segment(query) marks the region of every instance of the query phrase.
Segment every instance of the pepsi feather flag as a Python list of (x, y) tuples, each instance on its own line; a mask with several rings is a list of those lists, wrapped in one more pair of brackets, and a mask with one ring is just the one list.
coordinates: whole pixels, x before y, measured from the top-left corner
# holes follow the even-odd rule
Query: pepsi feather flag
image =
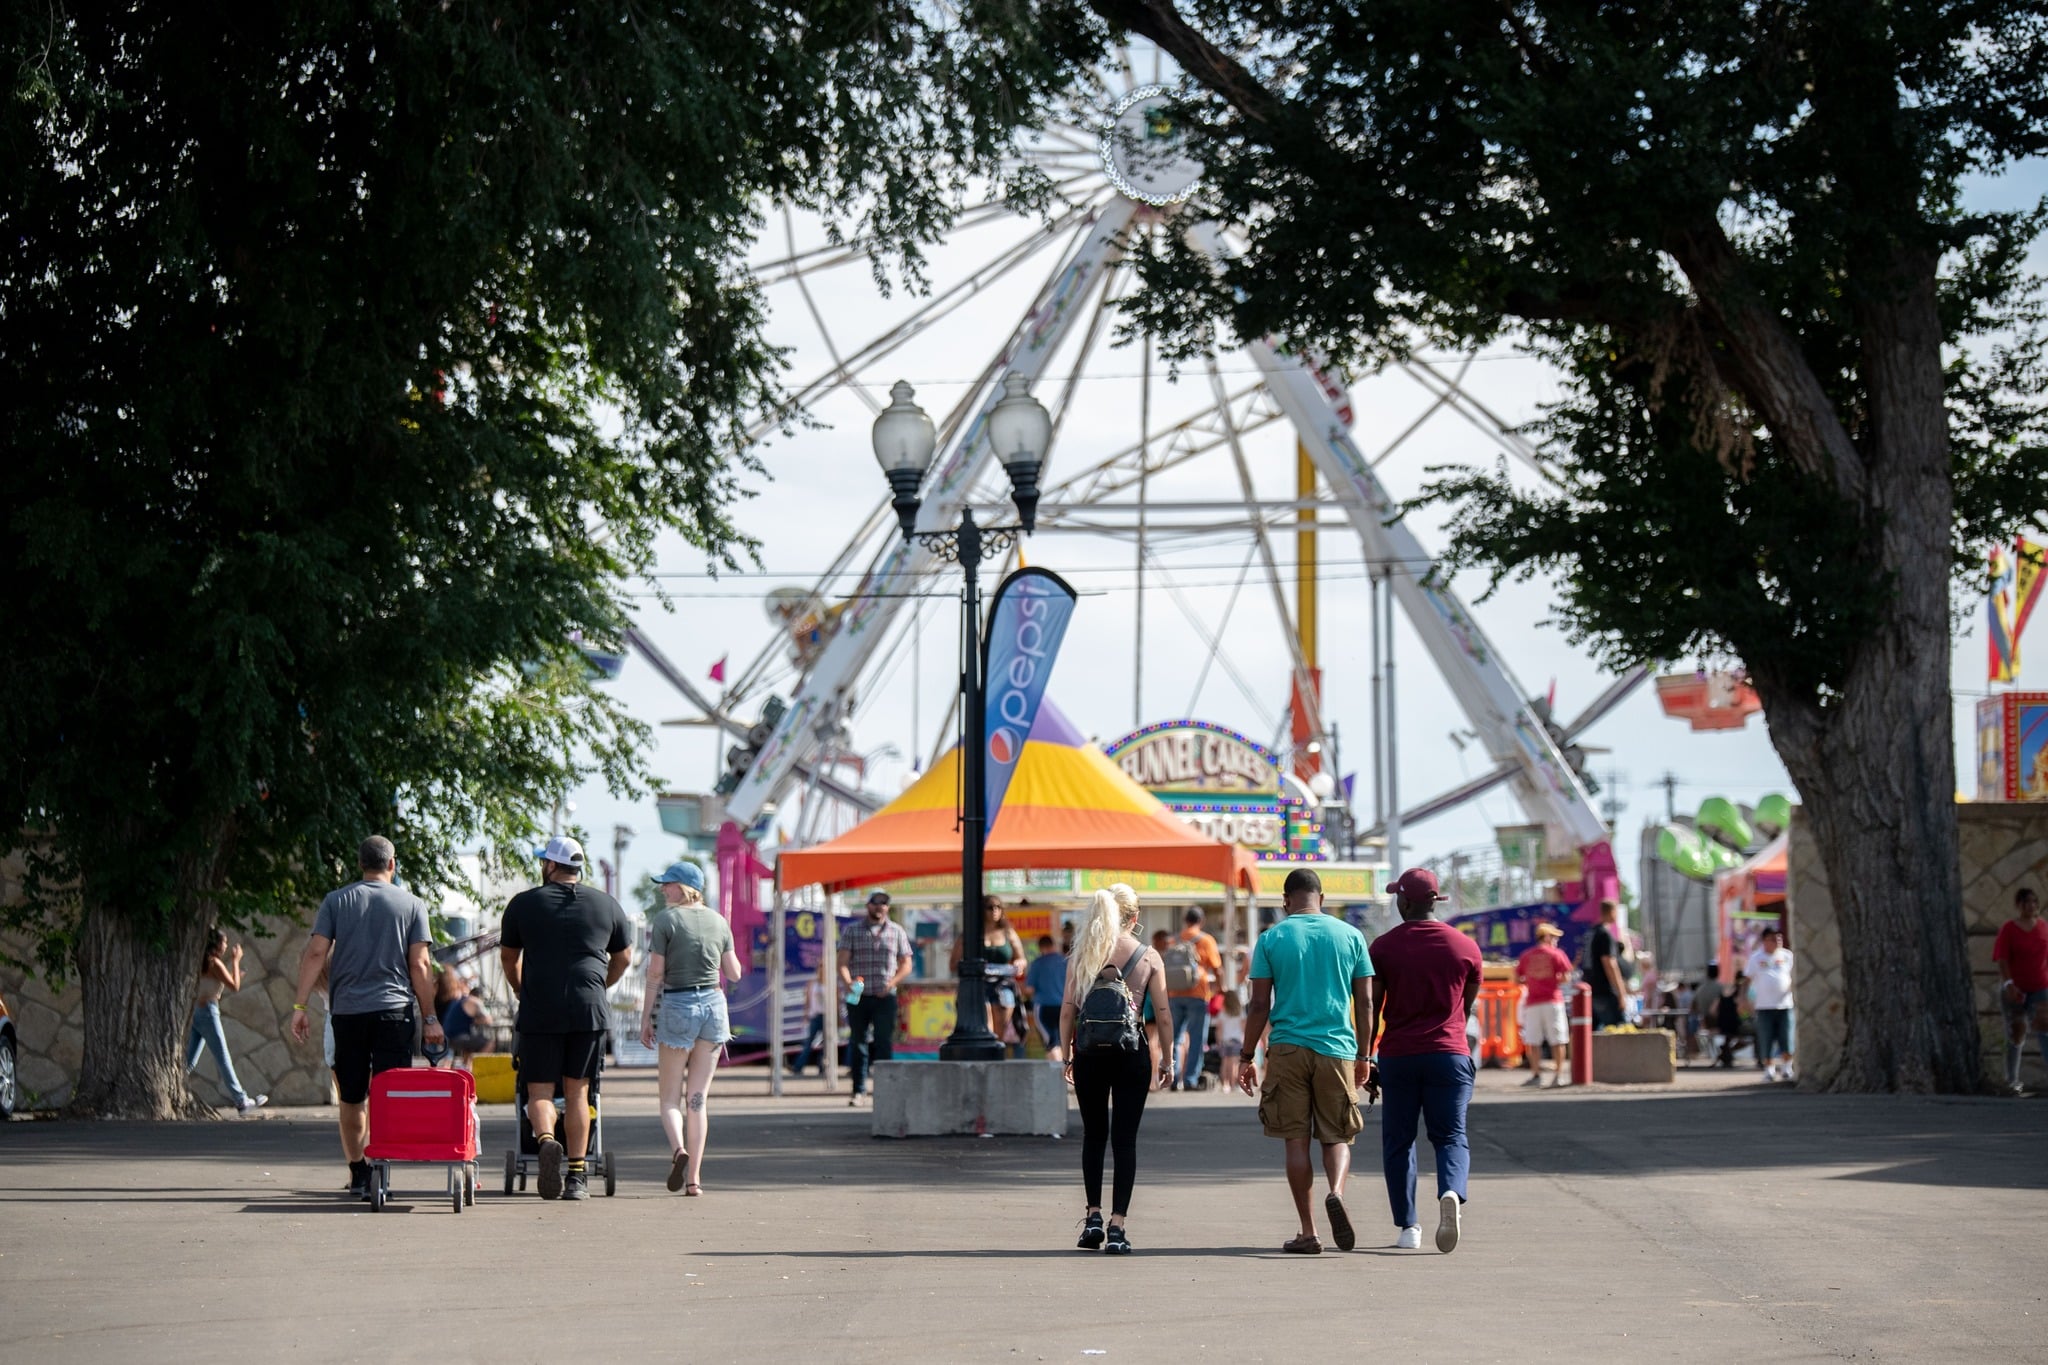
[(983, 675), (986, 680), (985, 831), (992, 831), (1043, 700), (1047, 683), (1078, 596), (1060, 576), (1041, 568), (1022, 568), (1009, 575), (994, 592), (983, 648)]

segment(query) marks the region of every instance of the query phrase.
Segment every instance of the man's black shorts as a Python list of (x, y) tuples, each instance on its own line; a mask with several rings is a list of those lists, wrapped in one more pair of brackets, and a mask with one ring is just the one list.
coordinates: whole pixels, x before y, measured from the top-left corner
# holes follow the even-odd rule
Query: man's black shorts
[(334, 1035), (334, 1071), (341, 1103), (357, 1106), (366, 1102), (372, 1074), (412, 1064), (415, 1032), (414, 1013), (409, 1009), (365, 1014), (336, 1014), (331, 1017)]
[(570, 1033), (520, 1033), (516, 1051), (521, 1083), (552, 1085), (564, 1079), (590, 1079), (596, 1076), (603, 1052), (606, 1034), (602, 1029)]

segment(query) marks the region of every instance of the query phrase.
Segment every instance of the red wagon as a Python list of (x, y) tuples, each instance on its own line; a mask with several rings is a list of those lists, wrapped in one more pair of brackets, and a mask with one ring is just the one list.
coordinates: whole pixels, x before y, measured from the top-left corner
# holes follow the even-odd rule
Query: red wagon
[(372, 1212), (381, 1212), (389, 1198), (390, 1169), (393, 1164), (437, 1165), (446, 1169), (450, 1201), (456, 1214), (473, 1201), (477, 1181), (478, 1129), (473, 1078), (468, 1071), (413, 1067), (383, 1071), (372, 1078), (369, 1097), (370, 1140), (364, 1153), (372, 1168), (371, 1201)]

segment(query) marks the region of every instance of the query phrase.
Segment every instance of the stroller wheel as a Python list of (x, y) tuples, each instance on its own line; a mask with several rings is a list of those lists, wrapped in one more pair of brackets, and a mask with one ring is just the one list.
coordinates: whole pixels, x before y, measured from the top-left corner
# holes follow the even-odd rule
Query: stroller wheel
[(608, 1198), (616, 1195), (616, 1170), (613, 1154), (607, 1151), (603, 1156), (603, 1170), (604, 1192)]
[(505, 1160), (504, 1185), (504, 1194), (510, 1197), (515, 1191), (515, 1182), (517, 1178), (517, 1152), (507, 1150)]

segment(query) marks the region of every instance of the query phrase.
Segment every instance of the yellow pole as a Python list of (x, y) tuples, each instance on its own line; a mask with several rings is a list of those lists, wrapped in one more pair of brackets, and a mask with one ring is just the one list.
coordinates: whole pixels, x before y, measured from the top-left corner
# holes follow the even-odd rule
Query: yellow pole
[[(1297, 511), (1297, 625), (1303, 657), (1309, 670), (1319, 669), (1317, 638), (1317, 516), (1313, 507), (1303, 506)], [(1297, 499), (1306, 504), (1315, 499), (1317, 490), (1317, 469), (1305, 445), (1297, 442)]]

